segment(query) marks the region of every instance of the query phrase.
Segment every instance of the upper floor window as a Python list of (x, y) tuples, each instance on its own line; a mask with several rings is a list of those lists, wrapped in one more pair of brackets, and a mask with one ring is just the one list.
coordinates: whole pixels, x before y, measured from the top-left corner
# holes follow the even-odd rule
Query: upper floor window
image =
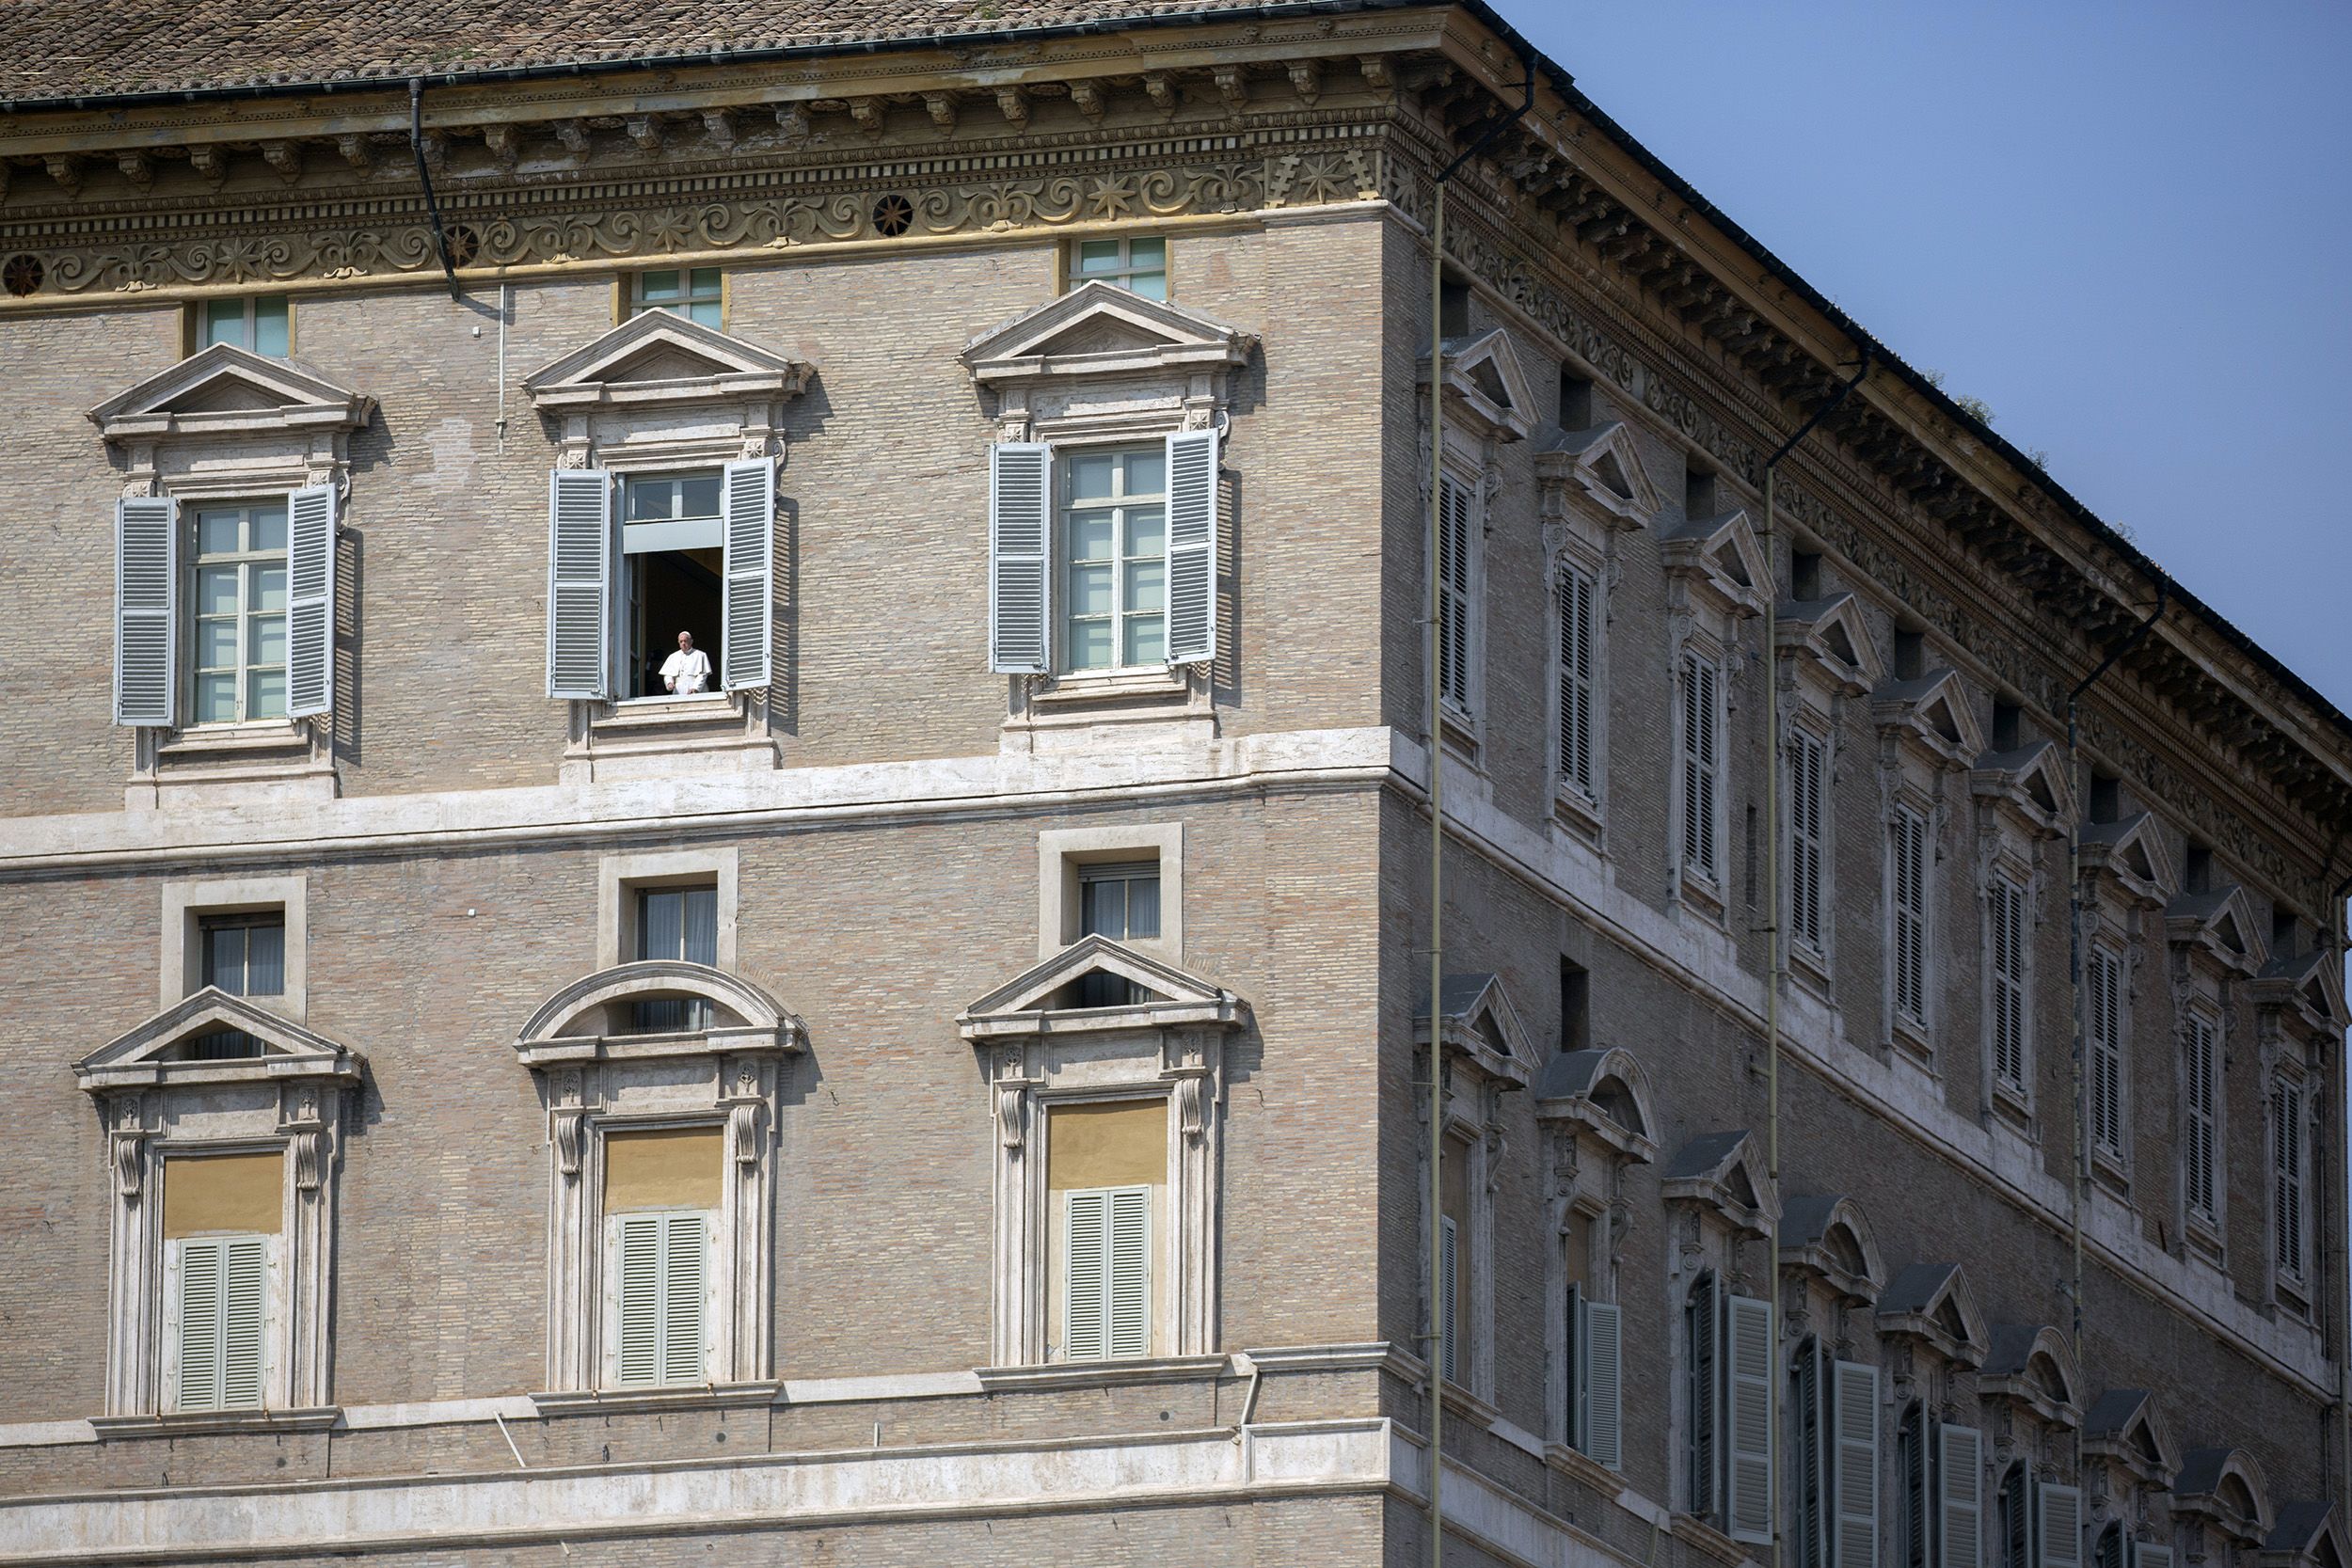
[[(285, 924), (282, 911), (204, 916), (199, 922), (202, 984), (239, 996), (279, 996), (285, 990)], [(188, 1043), (189, 1059), (223, 1060), (261, 1054), (261, 1041), (243, 1030), (226, 1030), (200, 1036)]]
[(1166, 457), (1161, 446), (1073, 451), (1064, 465), (1061, 537), (1064, 567), (1063, 669), (1073, 672), (1161, 666), (1167, 662), (1168, 560)]
[(1994, 1077), (1996, 1084), (2022, 1095), (2026, 1087), (2026, 952), (2029, 922), (2026, 892), (2014, 879), (1995, 872), (1987, 890), (1988, 944), (1991, 972), (1991, 1012), (1989, 1026)]
[(1474, 562), (1477, 500), (1473, 485), (1449, 472), (1440, 479), (1438, 555), (1438, 644), (1439, 687), (1442, 702), (1466, 717), (1475, 711), (1474, 678)]
[(2274, 1201), (2273, 1223), (2276, 1265), (2281, 1281), (2298, 1284), (2306, 1277), (2304, 1207), (2305, 1183), (2302, 1085), (2282, 1076), (2275, 1082), (2272, 1092)]
[(623, 695), (639, 698), (698, 695), (716, 687), (711, 652), (722, 647), (725, 556), (722, 471), (715, 468), (679, 474), (627, 476), (623, 483), (622, 553), (617, 571), (623, 638)]
[(1719, 879), (1721, 849), (1722, 690), (1719, 666), (1711, 659), (1695, 651), (1684, 655), (1681, 673), (1678, 737), (1682, 769), (1681, 857), (1685, 870), (1712, 884)]
[(1897, 808), (1890, 829), (1890, 881), (1891, 898), (1890, 961), (1894, 1010), (1899, 1018), (1923, 1026), (1928, 1016), (1928, 824), (1923, 815), (1907, 806)]
[(1073, 286), (1100, 279), (1152, 300), (1168, 299), (1167, 241), (1157, 237), (1082, 240), (1075, 244), (1070, 271)]
[(195, 514), (190, 716), (199, 724), (285, 718), (287, 712), (286, 662), (288, 569), (288, 506), (283, 500), (238, 506), (203, 506)]
[(714, 329), (722, 326), (723, 285), (720, 268), (696, 268), (686, 270), (664, 270), (636, 273), (630, 276), (630, 315), (653, 309), (666, 309)]
[(2189, 1013), (2185, 1028), (2184, 1198), (2190, 1217), (2210, 1227), (2217, 1226), (2219, 1212), (2217, 1198), (2217, 1030), (2214, 1019), (2201, 1012)]
[(1597, 798), (1595, 758), (1596, 654), (1597, 650), (1596, 609), (1598, 591), (1593, 575), (1576, 564), (1562, 563), (1556, 586), (1559, 624), (1557, 768), (1562, 784), (1590, 800)]
[(280, 294), (246, 296), (208, 300), (198, 307), (198, 350), (224, 343), (268, 356), (284, 358), (290, 354), (290, 297)]
[(2090, 1117), (2094, 1150), (2114, 1160), (2122, 1160), (2125, 1147), (2122, 992), (2123, 959), (2106, 946), (2092, 946), (2086, 963), (2086, 1010), (2088, 1015)]
[(1826, 907), (1825, 884), (1827, 814), (1824, 794), (1827, 748), (1818, 736), (1800, 729), (1793, 736), (1789, 754), (1790, 867), (1790, 934), (1796, 943), (1818, 958), (1825, 952)]

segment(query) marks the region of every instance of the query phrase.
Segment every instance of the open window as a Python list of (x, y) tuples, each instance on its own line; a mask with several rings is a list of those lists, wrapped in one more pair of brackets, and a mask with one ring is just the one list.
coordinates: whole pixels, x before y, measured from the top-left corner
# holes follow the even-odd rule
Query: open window
[(723, 499), (727, 483), (726, 469), (713, 467), (673, 473), (623, 475), (620, 483), (622, 554), (615, 564), (617, 616), (615, 689), (621, 700), (698, 695), (725, 688), (723, 636), (726, 570)]

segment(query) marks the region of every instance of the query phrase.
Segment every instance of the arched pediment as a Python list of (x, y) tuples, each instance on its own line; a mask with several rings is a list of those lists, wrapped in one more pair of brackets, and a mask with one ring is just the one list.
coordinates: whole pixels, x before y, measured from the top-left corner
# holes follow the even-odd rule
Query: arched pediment
[(1983, 1360), (1987, 1346), (1986, 1331), (1961, 1265), (1953, 1263), (1914, 1263), (1898, 1272), (1880, 1297), (1877, 1315), (1883, 1332), (1915, 1337), (1949, 1360), (1973, 1368)]
[(2152, 813), (2138, 812), (2114, 822), (2085, 824), (2078, 834), (2080, 859), (2085, 871), (2110, 875), (2137, 901), (2149, 909), (2164, 908), (2178, 881), (2165, 839)]
[[(73, 1064), (78, 1085), (93, 1095), (135, 1086), (322, 1079), (357, 1085), (363, 1061), (359, 1054), (243, 997), (209, 986), (159, 1013)], [(195, 1043), (224, 1035), (243, 1037), (244, 1053), (230, 1055), (192, 1054)]]
[[(1196, 1024), (1239, 1027), (1246, 1010), (1234, 993), (1098, 934), (1089, 934), (971, 1004), (958, 1019), (959, 1033), (968, 1041), (1062, 1033)], [(1079, 1006), (1083, 982), (1097, 974), (1127, 982), (1131, 1001), (1116, 1006)]]
[(1703, 1134), (1682, 1145), (1663, 1173), (1661, 1190), (1666, 1201), (1694, 1203), (1713, 1212), (1739, 1235), (1760, 1238), (1769, 1233), (1781, 1210), (1756, 1139), (1746, 1129)]
[(1982, 736), (1957, 673), (1946, 670), (1920, 678), (1885, 684), (1872, 692), (1872, 717), (1881, 729), (1891, 729), (1913, 741), (1944, 765), (1955, 768), (1969, 767), (1984, 751)]
[(1820, 600), (1781, 602), (1776, 608), (1775, 621), (1777, 643), (1784, 652), (1804, 655), (1846, 695), (1859, 695), (1880, 683), (1883, 670), (1854, 594), (1848, 591)]
[(1742, 507), (1710, 518), (1688, 520), (1662, 535), (1662, 562), (1668, 573), (1688, 576), (1712, 592), (1728, 612), (1743, 615), (1761, 614), (1770, 573), (1748, 514)]
[[(1468, 1059), (1489, 1077), (1523, 1087), (1530, 1080), (1533, 1057), (1517, 1013), (1499, 976), (1489, 973), (1472, 972), (1444, 976), (1438, 1008), (1446, 1048)], [(1431, 1008), (1425, 992), (1415, 1001), (1415, 1043), (1426, 1047)]]
[(2082, 1418), (2077, 1374), (2072, 1353), (2063, 1336), (2051, 1325), (2007, 1324), (1996, 1325), (1979, 1372), (1979, 1390), (1987, 1397), (2008, 1399), (2026, 1408), (2046, 1422), (2072, 1428)]
[(1534, 460), (1539, 483), (1577, 499), (1623, 526), (1639, 526), (1657, 516), (1662, 503), (1657, 487), (1646, 472), (1632, 436), (1624, 422), (1613, 421), (1587, 430), (1565, 433)]
[(1779, 1228), (1779, 1251), (1783, 1262), (1811, 1272), (1840, 1295), (1859, 1306), (1877, 1300), (1884, 1282), (1884, 1272), (1875, 1242), (1860, 1207), (1851, 1197), (1836, 1195), (1809, 1195), (1790, 1198), (1784, 1209)]
[(523, 379), (523, 388), (542, 412), (581, 412), (600, 406), (656, 406), (780, 399), (799, 395), (811, 370), (807, 364), (668, 310), (642, 311)]
[(1534, 1109), (1538, 1118), (1569, 1122), (1616, 1151), (1643, 1163), (1654, 1159), (1658, 1151), (1653, 1131), (1656, 1127), (1646, 1078), (1634, 1055), (1620, 1047), (1557, 1053), (1547, 1066), (1535, 1086)]
[(2053, 836), (2062, 832), (2060, 825), (2074, 814), (2074, 797), (2059, 749), (2052, 741), (2041, 740), (2010, 752), (1986, 753), (1976, 758), (1971, 774), (1972, 794), (2005, 805), (2040, 833)]
[(2233, 884), (2201, 893), (2186, 893), (2172, 900), (2165, 911), (2167, 934), (2172, 943), (2196, 949), (2226, 971), (2243, 974), (2258, 971), (2267, 961), (2267, 945), (2258, 933), (2250, 903), (2241, 887)]
[[(533, 1013), (516, 1041), (516, 1050), (529, 1066), (609, 1057), (793, 1051), (804, 1044), (803, 1025), (762, 989), (738, 976), (698, 963), (667, 959), (622, 964), (576, 980), (553, 995)], [(628, 1018), (637, 1003), (676, 999), (705, 1002), (711, 1007), (711, 1022), (701, 1029), (659, 1034), (631, 1028)]]
[(341, 387), (296, 361), (262, 356), (229, 343), (213, 344), (92, 408), (87, 416), (108, 442), (149, 441), (167, 436), (248, 436), (258, 433), (331, 432), (356, 429), (367, 424), (374, 406), (372, 399)]
[[(1484, 435), (1503, 442), (1524, 439), (1535, 429), (1531, 388), (1508, 333), (1500, 326), (1477, 337), (1445, 341), (1443, 345), (1445, 388), (1449, 410), (1464, 415)], [(1427, 388), (1431, 364), (1424, 355), (1419, 366), (1420, 386)]]
[(1199, 312), (1096, 279), (1085, 283), (970, 341), (960, 358), (977, 381), (991, 386), (1050, 377), (1121, 375), (1197, 370), (1225, 371), (1248, 362), (1253, 338)]
[(2151, 1394), (2139, 1389), (2110, 1389), (2102, 1393), (2085, 1415), (2083, 1443), (2085, 1452), (2112, 1460), (2142, 1481), (2161, 1487), (2169, 1486), (2180, 1466), (2179, 1454)]
[(2173, 1511), (2206, 1519), (2226, 1534), (2248, 1544), (2264, 1541), (2271, 1533), (2273, 1522), (2266, 1482), (2258, 1462), (2246, 1449), (2213, 1446), (2185, 1453), (2173, 1487)]

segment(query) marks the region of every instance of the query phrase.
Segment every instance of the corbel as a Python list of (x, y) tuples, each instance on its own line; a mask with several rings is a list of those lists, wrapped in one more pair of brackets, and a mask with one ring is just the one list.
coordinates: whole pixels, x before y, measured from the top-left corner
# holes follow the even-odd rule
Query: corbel
[(1229, 111), (1237, 115), (1247, 108), (1248, 94), (1246, 72), (1239, 65), (1221, 65), (1214, 68), (1213, 75), (1216, 86)]
[(886, 102), (879, 97), (851, 98), (848, 103), (848, 110), (854, 124), (870, 139), (880, 139), (886, 127)]
[(581, 1139), (584, 1113), (577, 1108), (569, 1108), (557, 1112), (552, 1119), (551, 1133), (559, 1173), (566, 1180), (577, 1180), (580, 1173)]
[(347, 165), (356, 169), (364, 172), (373, 166), (373, 151), (365, 136), (358, 134), (346, 134), (336, 137), (337, 150)]
[(118, 154), (118, 166), (125, 179), (142, 193), (151, 190), (154, 180), (154, 171), (149, 156), (143, 150), (126, 150)]
[(723, 151), (732, 150), (738, 138), (732, 112), (725, 107), (705, 109), (701, 116), (706, 133), (713, 144)]
[(1358, 64), (1367, 85), (1376, 92), (1386, 94), (1393, 91), (1396, 85), (1387, 58), (1381, 55), (1366, 55), (1358, 57)]
[(926, 108), (931, 122), (944, 134), (952, 135), (957, 125), (957, 104), (953, 95), (946, 92), (929, 92), (923, 95)]
[(1294, 89), (1304, 105), (1311, 108), (1318, 102), (1322, 88), (1322, 69), (1320, 61), (1311, 59), (1291, 62), (1287, 67), (1287, 74)]
[(493, 158), (502, 168), (512, 170), (517, 162), (519, 150), (516, 128), (511, 123), (498, 122), (485, 125), (483, 132), (485, 146)]
[(1100, 124), (1105, 113), (1105, 105), (1100, 84), (1090, 79), (1072, 82), (1069, 91), (1073, 105), (1091, 123)]
[(552, 128), (560, 143), (573, 155), (583, 157), (589, 152), (592, 139), (589, 127), (584, 119), (569, 119), (557, 121)]
[(1147, 72), (1142, 79), (1148, 100), (1171, 119), (1181, 108), (1181, 93), (1167, 72)]
[(998, 88), (995, 96), (998, 108), (1005, 120), (1016, 131), (1025, 130), (1030, 119), (1030, 107), (1025, 90), (1016, 85)]
[(300, 144), (291, 139), (280, 138), (262, 142), (261, 150), (264, 162), (278, 175), (282, 182), (290, 185), (299, 181), (302, 173), (302, 156)]
[(83, 179), (79, 155), (69, 152), (48, 154), (44, 160), (45, 166), (53, 181), (69, 196), (78, 196), (82, 188)]
[(662, 150), (663, 139), (662, 129), (660, 119), (652, 114), (627, 116), (624, 124), (625, 132), (642, 154), (647, 157), (659, 157)]
[(805, 141), (810, 133), (810, 121), (805, 108), (798, 103), (780, 103), (775, 106), (774, 114), (783, 144), (787, 148), (794, 148)]

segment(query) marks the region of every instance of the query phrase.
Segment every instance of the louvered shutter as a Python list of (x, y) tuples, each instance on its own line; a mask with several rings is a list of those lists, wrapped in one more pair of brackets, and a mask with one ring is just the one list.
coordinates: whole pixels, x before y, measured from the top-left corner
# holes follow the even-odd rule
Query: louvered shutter
[(286, 643), (287, 717), (298, 718), (326, 713), (333, 706), (333, 651), (336, 539), (336, 498), (332, 486), (321, 485), (293, 491), (288, 499), (288, 560)]
[(1819, 953), (1823, 947), (1823, 871), (1825, 823), (1823, 801), (1824, 747), (1811, 736), (1800, 735), (1794, 744), (1791, 773), (1792, 847), (1791, 886), (1794, 936), (1810, 950)]
[(2126, 1542), (2120, 1526), (2110, 1523), (2098, 1536), (2092, 1553), (2093, 1568), (2126, 1568)]
[(1455, 1302), (1458, 1275), (1457, 1242), (1454, 1222), (1450, 1218), (1442, 1220), (1438, 1289), (1438, 1329), (1441, 1376), (1445, 1381), (1457, 1382)]
[(724, 690), (765, 689), (771, 682), (775, 478), (772, 461), (765, 458), (727, 463), (723, 470), (723, 502), (724, 535), (722, 671)]
[(1735, 1295), (1729, 1298), (1729, 1409), (1730, 1464), (1728, 1507), (1729, 1533), (1740, 1541), (1768, 1543), (1772, 1539), (1773, 1516), (1772, 1433), (1772, 1310), (1769, 1301)]
[(2035, 1568), (2082, 1568), (2082, 1494), (2078, 1487), (2041, 1484), (2035, 1488)]
[(1897, 1436), (1898, 1481), (1901, 1502), (1901, 1568), (1929, 1568), (1930, 1528), (1929, 1513), (1931, 1497), (1925, 1417), (1922, 1408), (1915, 1402), (1901, 1417)]
[(1983, 1438), (1976, 1429), (1945, 1423), (1938, 1428), (1938, 1506), (1939, 1568), (1982, 1568), (1983, 1515)]
[(1589, 797), (1596, 793), (1593, 770), (1593, 691), (1596, 630), (1594, 621), (1595, 586), (1591, 578), (1575, 567), (1562, 567), (1556, 592), (1559, 621), (1559, 726), (1557, 765), (1564, 782)]
[(1166, 436), (1168, 644), (1169, 665), (1210, 661), (1215, 657), (1216, 625), (1216, 572), (1217, 545), (1218, 436), (1214, 429), (1175, 433)]
[(1102, 1359), (1107, 1353), (1108, 1194), (1098, 1191), (1066, 1194), (1064, 1357), (1070, 1360)]
[(618, 1315), (617, 1382), (631, 1386), (653, 1386), (661, 1376), (662, 1256), (661, 1216), (655, 1214), (624, 1215), (618, 1222)]
[(2026, 919), (2024, 890), (2005, 877), (1996, 877), (1992, 885), (1991, 902), (1993, 920), (1994, 1072), (2004, 1082), (2022, 1089), (2024, 1074), (2024, 931)]
[(1822, 1390), (1823, 1355), (1818, 1338), (1808, 1338), (1799, 1346), (1792, 1368), (1790, 1407), (1793, 1439), (1790, 1461), (1796, 1489), (1794, 1528), (1797, 1538), (1795, 1557), (1800, 1568), (1829, 1568), (1825, 1559), (1825, 1517)]
[(221, 1397), (224, 1409), (259, 1408), (263, 1402), (263, 1383), (266, 1280), (266, 1242), (260, 1237), (239, 1237), (221, 1243), (222, 1308), (221, 1321), (222, 1358)]
[(1472, 498), (1470, 486), (1447, 475), (1439, 483), (1439, 614), (1438, 638), (1440, 693), (1444, 700), (1462, 712), (1469, 713), (1471, 704), (1470, 643), (1470, 617)]
[(2193, 1015), (2189, 1024), (2188, 1094), (2186, 1196), (2190, 1210), (2209, 1219), (2215, 1215), (2215, 1059), (2216, 1032), (2210, 1020)]
[(614, 553), (612, 477), (602, 469), (558, 469), (550, 473), (548, 657), (548, 693), (554, 699), (602, 699), (611, 692), (612, 575)]
[(2090, 958), (2089, 999), (2091, 1048), (2091, 1115), (2094, 1144), (2102, 1148), (2120, 1155), (2122, 1140), (2120, 1022), (2120, 961), (2106, 950), (2094, 950)]
[(1717, 873), (1716, 835), (1718, 742), (1716, 728), (1717, 671), (1710, 662), (1692, 655), (1685, 660), (1683, 688), (1684, 851), (1687, 864), (1711, 880)]
[(1138, 1357), (1150, 1354), (1151, 1310), (1149, 1282), (1150, 1193), (1146, 1188), (1116, 1189), (1109, 1194), (1107, 1215), (1106, 1336), (1109, 1356)]
[(1684, 1311), (1689, 1379), (1686, 1399), (1690, 1418), (1690, 1435), (1686, 1452), (1690, 1512), (1703, 1517), (1715, 1513), (1718, 1485), (1718, 1438), (1722, 1394), (1717, 1373), (1722, 1328), (1713, 1275), (1704, 1274), (1694, 1282)]
[(114, 699), (115, 723), (129, 726), (168, 726), (173, 721), (178, 638), (176, 628), (179, 529), (177, 501), (169, 497), (124, 497), (117, 502), (116, 656)]
[(2135, 1542), (2131, 1555), (2131, 1568), (2173, 1568), (2174, 1549), (2169, 1545)]
[(178, 1405), (181, 1410), (209, 1410), (222, 1408), (221, 1380), (223, 1251), (220, 1242), (193, 1240), (181, 1243)]
[(1581, 1304), (1582, 1338), (1585, 1347), (1581, 1386), (1585, 1412), (1581, 1450), (1596, 1462), (1613, 1470), (1622, 1466), (1623, 1373), (1622, 1369), (1622, 1308), (1617, 1305), (1587, 1301)]
[(1021, 673), (1045, 673), (1050, 667), (1050, 615), (1051, 446), (1042, 443), (1001, 443), (991, 447), (990, 519), (990, 670)]
[(707, 1255), (707, 1228), (702, 1213), (663, 1215), (664, 1226), (661, 1291), (661, 1382), (672, 1386), (704, 1382), (704, 1327)]
[(1878, 1568), (1880, 1451), (1879, 1369), (1866, 1364), (1837, 1361), (1832, 1367), (1833, 1396), (1835, 1528), (1835, 1568)]
[(2301, 1143), (2301, 1093), (2297, 1086), (2280, 1081), (2273, 1088), (2274, 1219), (2277, 1266), (2282, 1275), (2298, 1279), (2303, 1273)]
[(2031, 1520), (2028, 1500), (2028, 1483), (2025, 1465), (2019, 1462), (2012, 1464), (2002, 1481), (1999, 1493), (2002, 1534), (2002, 1554), (2000, 1568), (2030, 1568)]

